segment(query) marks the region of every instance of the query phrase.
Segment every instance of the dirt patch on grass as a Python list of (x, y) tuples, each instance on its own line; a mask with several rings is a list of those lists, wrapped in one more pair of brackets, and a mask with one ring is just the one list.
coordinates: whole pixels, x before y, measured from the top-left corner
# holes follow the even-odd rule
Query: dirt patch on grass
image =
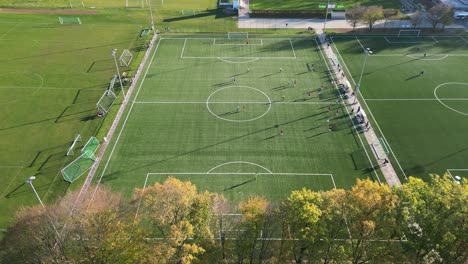
[(55, 14), (96, 14), (99, 12), (95, 11), (75, 10), (60, 10), (40, 9), (6, 9), (0, 8), (0, 13), (36, 13)]

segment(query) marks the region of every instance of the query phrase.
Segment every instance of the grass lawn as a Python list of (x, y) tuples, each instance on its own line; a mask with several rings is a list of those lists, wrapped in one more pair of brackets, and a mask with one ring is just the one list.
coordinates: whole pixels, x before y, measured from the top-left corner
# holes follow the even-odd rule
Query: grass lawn
[[(109, 147), (95, 179), (125, 193), (129, 198), (135, 188), (140, 188), (171, 176), (196, 183), (199, 189), (221, 192), (233, 201), (238, 202), (254, 194), (261, 194), (275, 201), (285, 198), (291, 190), (305, 187), (317, 190), (327, 190), (334, 187), (347, 188), (354, 184), (357, 178), (378, 177), (383, 179), (379, 171), (374, 172), (362, 143), (361, 134), (357, 134), (342, 104), (337, 104), (338, 92), (330, 83), (327, 67), (314, 38), (290, 38), (274, 36), (250, 36), (248, 46), (243, 39), (226, 40), (226, 35), (162, 35), (140, 87), (135, 91), (133, 101)], [(319, 88), (323, 84), (326, 88), (319, 95)], [(330, 133), (328, 123), (333, 127)]]
[(361, 102), (365, 105), (375, 131), (386, 140), (393, 151), (390, 157), (401, 179), (411, 175), (427, 179), (429, 173), (445, 174), (448, 169), (454, 169), (462, 176), (466, 176), (468, 153), (468, 145), (464, 133), (468, 128), (466, 120), (468, 113), (468, 77), (466, 73), (466, 59), (468, 55), (468, 40), (460, 37), (399, 37), (394, 36), (380, 37), (354, 37), (336, 36), (333, 40), (345, 64), (353, 78), (357, 83), (364, 59), (363, 47), (370, 48), (374, 53), (368, 57), (362, 81), (361, 91), (362, 95)]
[[(115, 70), (114, 62), (110, 53), (112, 49), (117, 48), (121, 51), (125, 48), (131, 48), (136, 56), (135, 47), (142, 25), (137, 22), (130, 24), (114, 23), (104, 16), (99, 17), (81, 16), (82, 25), (59, 25), (57, 15), (9, 14), (1, 14), (0, 32), (0, 125), (0, 179), (3, 183), (1, 190), (0, 207), (0, 228), (5, 228), (19, 207), (38, 203), (33, 191), (24, 181), (30, 176), (36, 175), (35, 186), (42, 200), (49, 202), (53, 201), (70, 187), (62, 178), (60, 170), (77, 156), (65, 156), (67, 149), (78, 132), (84, 140), (78, 144), (77, 148), (83, 145), (91, 135), (95, 135), (102, 125), (104, 119), (96, 118), (96, 102), (108, 86), (109, 81)], [(77, 183), (73, 188), (79, 188), (81, 184)]]
[[(327, 4), (327, 1), (313, 0), (315, 1), (293, 0), (250, 0), (250, 10), (298, 10), (319, 9), (319, 4)], [(332, 1), (329, 3), (334, 3), (338, 5), (344, 5), (345, 8), (349, 8), (356, 5), (360, 5), (367, 6), (374, 5), (381, 6), (384, 8), (391, 8), (398, 9), (402, 7), (399, 1), (393, 0), (362, 0), (358, 1), (344, 0), (338, 1)]]

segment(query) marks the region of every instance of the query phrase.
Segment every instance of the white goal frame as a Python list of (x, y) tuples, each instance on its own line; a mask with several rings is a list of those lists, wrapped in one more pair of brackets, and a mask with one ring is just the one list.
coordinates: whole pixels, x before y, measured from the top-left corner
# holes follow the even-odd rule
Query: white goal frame
[[(98, 111), (98, 113), (105, 114), (107, 114), (114, 102), (117, 97), (113, 91), (114, 90), (108, 89), (107, 89), (100, 98), (96, 104), (96, 107)], [(101, 103), (105, 100), (109, 100), (111, 102), (107, 105), (105, 105)]]
[(60, 24), (82, 24), (82, 23), (79, 17), (59, 17), (59, 20)]
[(232, 37), (236, 35), (246, 36), (245, 37), (240, 39), (248, 39), (249, 37), (249, 36), (248, 32), (228, 32), (228, 39), (233, 39)]
[(130, 64), (133, 58), (133, 56), (131, 52), (127, 49), (124, 49), (120, 57), (119, 58), (120, 66), (124, 67), (129, 67)]
[(80, 134), (76, 134), (74, 140), (71, 145), (68, 149), (66, 155), (67, 156), (74, 155), (74, 151), (73, 150), (77, 142), (83, 141), (82, 140), (81, 136)]
[(417, 29), (410, 30), (404, 29), (406, 30), (399, 30), (398, 37), (401, 37), (401, 33), (404, 32), (415, 32), (418, 34), (414, 35), (403, 35), (406, 36), (414, 36), (419, 37), (420, 35), (421, 30)]

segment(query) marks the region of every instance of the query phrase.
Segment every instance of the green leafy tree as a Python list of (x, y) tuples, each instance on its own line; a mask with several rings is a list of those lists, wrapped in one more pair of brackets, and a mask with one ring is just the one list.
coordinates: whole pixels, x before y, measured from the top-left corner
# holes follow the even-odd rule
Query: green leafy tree
[(364, 13), (365, 8), (359, 5), (357, 5), (346, 11), (346, 17), (348, 24), (352, 26), (353, 28), (353, 32), (354, 32), (357, 25), (357, 24), (361, 22), (363, 13)]
[(379, 6), (367, 6), (363, 11), (361, 16), (360, 17), (361, 22), (368, 25), (370, 31), (372, 31), (373, 27), (374, 24), (378, 21), (384, 19), (383, 8)]
[(421, 263), (433, 261), (441, 261), (449, 263), (466, 263), (468, 260), (468, 254), (466, 250), (468, 247), (468, 224), (467, 220), (468, 212), (468, 186), (466, 180), (459, 184), (455, 183), (451, 177), (447, 175), (443, 177), (433, 175), (430, 182), (425, 182), (418, 178), (410, 177), (408, 182), (396, 191), (400, 201), (398, 209), (400, 222), (401, 232), (405, 234), (406, 240), (402, 245), (405, 255), (408, 256), (410, 262), (417, 263)]
[(433, 31), (435, 31), (436, 27), (440, 24), (445, 25), (443, 26), (448, 25), (452, 23), (452, 15), (453, 11), (451, 6), (441, 3), (439, 3), (433, 7), (428, 10), (428, 13), (427, 17), (429, 20), (432, 26)]
[(183, 182), (171, 177), (161, 184), (157, 182), (152, 186), (136, 190), (136, 200), (141, 200), (140, 216), (147, 219), (158, 230), (152, 234), (155, 236), (162, 236), (164, 240), (155, 247), (154, 253), (154, 257), (151, 261), (157, 263), (173, 262), (178, 263), (190, 263), (198, 261), (203, 258), (208, 249), (215, 246), (214, 234), (218, 232), (216, 221), (217, 221), (216, 213), (214, 207), (218, 199), (216, 194), (207, 192), (198, 193), (195, 186), (189, 182)]
[(370, 180), (358, 180), (356, 184), (348, 192), (346, 202), (346, 210), (345, 214), (350, 232), (351, 251), (348, 256), (353, 263), (362, 263), (370, 261), (377, 261), (383, 258), (389, 259), (391, 255), (389, 251), (389, 246), (384, 242), (378, 242), (388, 240), (394, 233), (396, 224), (395, 213), (398, 202), (398, 198), (387, 185), (381, 185)]

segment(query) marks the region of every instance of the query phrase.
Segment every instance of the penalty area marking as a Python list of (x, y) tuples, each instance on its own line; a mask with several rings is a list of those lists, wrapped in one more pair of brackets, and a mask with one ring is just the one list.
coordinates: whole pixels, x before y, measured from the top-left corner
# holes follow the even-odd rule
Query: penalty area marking
[(438, 39), (437, 41), (434, 37), (430, 37), (434, 40), (432, 42), (430, 41), (390, 41), (385, 35), (384, 38), (387, 42), (387, 43), (392, 44), (414, 44), (431, 43), (438, 43)]
[(468, 116), (468, 113), (463, 112), (455, 109), (449, 106), (442, 101), (445, 99), (440, 99), (437, 94), (437, 90), (442, 86), (451, 84), (455, 84), (464, 85), (468, 86), (468, 83), (456, 82), (446, 82), (448, 83), (443, 83), (437, 86), (434, 90), (434, 95), (438, 102), (440, 103), (447, 108), (453, 111), (462, 115)]
[(450, 56), (446, 54), (445, 55), (439, 58), (429, 58), (429, 56), (437, 56), (439, 55), (434, 55), (426, 54), (426, 56), (425, 56), (422, 54), (409, 54), (405, 56), (412, 58), (420, 60), (433, 61), (446, 59), (446, 58)]
[(249, 60), (243, 61), (234, 61), (226, 59), (221, 57), (217, 57), (218, 60), (228, 63), (248, 63), (256, 61), (260, 59), (259, 57), (254, 58)]
[(227, 162), (216, 166), (211, 169), (206, 173), (208, 174), (212, 172), (212, 171), (218, 168), (226, 165), (235, 164), (246, 164), (255, 166), (259, 167), (263, 169), (269, 173), (272, 174), (272, 172), (265, 167), (255, 163), (243, 161), (233, 161), (231, 162)]

